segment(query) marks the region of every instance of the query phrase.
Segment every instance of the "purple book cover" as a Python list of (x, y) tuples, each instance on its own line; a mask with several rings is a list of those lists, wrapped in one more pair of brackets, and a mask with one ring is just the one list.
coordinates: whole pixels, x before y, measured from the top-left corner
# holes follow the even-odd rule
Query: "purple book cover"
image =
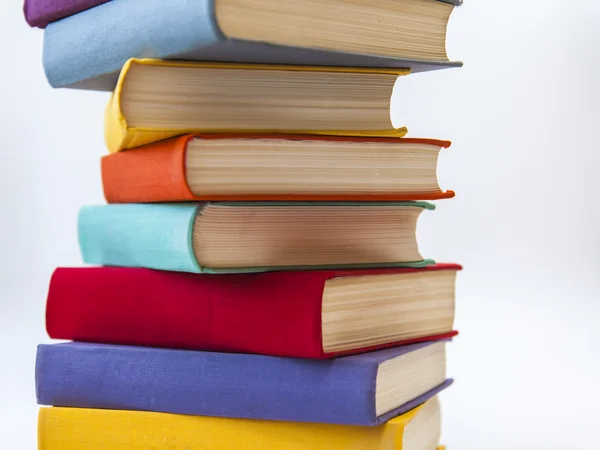
[(433, 344), (429, 342), (330, 360), (311, 360), (257, 355), (220, 353), (79, 343), (39, 345), (36, 366), (36, 391), (38, 404), (69, 407), (152, 411), (192, 415), (370, 426), (377, 425), (414, 408), (450, 385), (452, 381), (448, 380), (399, 407), (378, 417), (375, 408), (375, 387), (378, 367), (382, 362)]
[(44, 28), (50, 23), (91, 8), (110, 1), (111, 0), (25, 0), (24, 7), (24, 11), (25, 17), (30, 26), (35, 27)]

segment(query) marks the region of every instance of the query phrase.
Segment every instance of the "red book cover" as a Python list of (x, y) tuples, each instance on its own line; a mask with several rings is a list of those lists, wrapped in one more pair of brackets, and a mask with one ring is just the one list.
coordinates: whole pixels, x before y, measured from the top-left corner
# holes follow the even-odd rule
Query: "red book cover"
[(281, 272), (217, 275), (168, 272), (139, 268), (98, 267), (80, 268), (57, 268), (51, 279), (47, 303), (46, 320), (47, 330), (50, 338), (100, 343), (226, 352), (248, 353), (320, 359), (423, 341), (453, 337), (457, 332), (425, 337), (337, 353), (324, 353), (322, 342), (321, 326), (323, 291), (327, 280), (340, 277), (405, 273), (420, 271), (461, 270), (460, 266), (452, 264), (439, 264), (422, 269), (378, 269)]

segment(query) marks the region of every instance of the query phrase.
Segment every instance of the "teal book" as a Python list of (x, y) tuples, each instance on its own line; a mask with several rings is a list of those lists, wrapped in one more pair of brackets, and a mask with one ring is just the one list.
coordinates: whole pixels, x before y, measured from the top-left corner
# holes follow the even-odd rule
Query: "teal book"
[(424, 202), (360, 202), (356, 203), (326, 202), (210, 202), (175, 204), (119, 204), (83, 207), (78, 218), (79, 241), (84, 263), (109, 266), (142, 267), (161, 270), (200, 273), (224, 273), (335, 268), (420, 267), (431, 265), (433, 261), (424, 259), (419, 252), (416, 236), (416, 224), (422, 211), (435, 209), (432, 204)]

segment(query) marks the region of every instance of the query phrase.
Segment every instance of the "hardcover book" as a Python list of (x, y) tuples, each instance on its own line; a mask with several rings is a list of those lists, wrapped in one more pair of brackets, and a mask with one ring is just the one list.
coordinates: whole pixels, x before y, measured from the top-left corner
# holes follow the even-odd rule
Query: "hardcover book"
[(340, 0), (188, 0), (113, 0), (51, 24), (45, 29), (43, 63), (51, 86), (106, 90), (114, 89), (120, 67), (130, 58), (146, 58), (320, 66), (385, 67), (409, 69), (413, 72), (460, 66), (459, 62), (450, 63), (445, 49), (446, 31), (450, 16), (458, 0), (376, 0), (362, 1)]
[(222, 203), (139, 204), (119, 204), (83, 207), (79, 214), (79, 240), (84, 262), (96, 265), (139, 267), (163, 270), (191, 272), (257, 272), (279, 270), (354, 267), (420, 267), (431, 265), (432, 261), (424, 260), (419, 251), (415, 231), (418, 217), (424, 209), (434, 209), (433, 205), (422, 202), (346, 203), (254, 202)]
[(39, 450), (133, 450), (164, 449), (177, 450), (348, 450), (356, 449), (381, 450), (433, 450), (439, 442), (441, 427), (439, 399), (435, 397), (422, 405), (381, 425), (368, 427), (321, 424), (189, 416), (153, 412), (68, 408), (40, 408), (38, 420)]
[(123, 68), (115, 91), (107, 107), (105, 122), (105, 137), (109, 150), (113, 152), (142, 145), (188, 133), (280, 133), (401, 137), (407, 133), (405, 128), (396, 129), (391, 118), (391, 103), (392, 93), (398, 76), (409, 73), (405, 70), (327, 67), (234, 64), (228, 63), (194, 63), (144, 59), (128, 61)]
[(119, 152), (102, 157), (102, 178), (105, 197), (109, 203), (129, 203), (203, 201), (375, 201), (432, 200), (454, 197), (454, 192), (441, 190), (437, 178), (437, 165), (440, 149), (449, 147), (451, 142), (428, 139), (371, 138), (294, 135), (207, 135), (188, 135), (151, 144), (124, 152)]
[(87, 342), (241, 353), (321, 359), (383, 347), (456, 336), (452, 329), (454, 317), (455, 279), (460, 266), (452, 264), (438, 264), (422, 269), (338, 270), (218, 275), (182, 273), (135, 268), (102, 267), (56, 269), (51, 279), (47, 302), (46, 324), (50, 338)]
[(251, 355), (77, 343), (39, 345), (36, 363), (36, 391), (39, 404), (68, 407), (150, 411), (191, 415), (369, 426), (378, 425), (407, 412), (431, 398), (451, 383), (445, 376), (445, 341), (416, 344), (330, 360), (313, 360)]
[(30, 26), (35, 27), (44, 28), (50, 23), (85, 10), (89, 9), (106, 2), (110, 0), (25, 0), (24, 5), (24, 14), (26, 19)]

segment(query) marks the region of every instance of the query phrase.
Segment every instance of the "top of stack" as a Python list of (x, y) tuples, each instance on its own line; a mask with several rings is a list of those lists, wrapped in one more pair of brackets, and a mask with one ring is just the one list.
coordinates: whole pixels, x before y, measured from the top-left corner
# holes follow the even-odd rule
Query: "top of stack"
[(291, 1), (269, 0), (113, 0), (55, 0), (51, 1), (27, 0), (25, 10), (29, 23), (42, 27), (52, 20), (62, 19), (49, 24), (44, 34), (44, 67), (51, 86), (103, 90), (113, 90), (121, 67), (129, 58), (148, 58), (253, 63), (351, 67), (404, 68), (416, 72), (461, 66), (461, 62), (450, 62), (445, 49), (446, 31), (450, 15), (461, 0), (366, 0), (361, 2), (342, 0), (295, 0)]

